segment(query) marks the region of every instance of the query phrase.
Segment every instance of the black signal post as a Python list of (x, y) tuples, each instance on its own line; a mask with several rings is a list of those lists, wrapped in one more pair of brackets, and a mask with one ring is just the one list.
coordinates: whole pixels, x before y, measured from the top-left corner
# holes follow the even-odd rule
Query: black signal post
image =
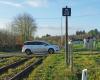
[(68, 53), (69, 55), (68, 50), (68, 16), (71, 16), (71, 8), (68, 8), (67, 6), (64, 8), (62, 8), (62, 15), (66, 17), (66, 23), (65, 21), (66, 26), (65, 31), (65, 61), (68, 66), (69, 64), (69, 57)]

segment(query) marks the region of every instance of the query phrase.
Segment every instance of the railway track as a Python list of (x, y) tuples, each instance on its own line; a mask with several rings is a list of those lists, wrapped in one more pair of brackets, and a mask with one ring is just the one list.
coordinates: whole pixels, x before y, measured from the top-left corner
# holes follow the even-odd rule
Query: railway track
[[(45, 58), (43, 56), (39, 57), (41, 56), (34, 56), (36, 57), (32, 56), (27, 56), (29, 57), (25, 57), (25, 59), (20, 60), (6, 66), (0, 68), (0, 80), (20, 80), (20, 78), (25, 78), (27, 75), (28, 77), (28, 75), (31, 71), (32, 70), (37, 67), (37, 65), (41, 64), (43, 59)], [(10, 70), (10, 74), (9, 72)]]
[(4, 73), (6, 71), (10, 68), (13, 68), (18, 66), (23, 63), (29, 59), (31, 58), (26, 58), (21, 60), (8, 65), (0, 68), (0, 74)]
[(5, 58), (9, 58), (14, 56), (0, 56), (1, 59)]
[(17, 74), (8, 80), (20, 80), (25, 77), (29, 74), (29, 71), (30, 73), (32, 69), (33, 69), (38, 65), (42, 63), (42, 58), (37, 60), (29, 66), (27, 67), (22, 71)]

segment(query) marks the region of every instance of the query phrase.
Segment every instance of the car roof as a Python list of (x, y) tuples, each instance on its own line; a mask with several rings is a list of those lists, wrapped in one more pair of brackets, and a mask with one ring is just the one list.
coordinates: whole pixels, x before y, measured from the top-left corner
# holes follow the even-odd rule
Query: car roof
[(37, 40), (33, 41), (26, 41), (23, 43), (32, 42), (43, 42), (48, 44), (48, 42), (44, 41)]

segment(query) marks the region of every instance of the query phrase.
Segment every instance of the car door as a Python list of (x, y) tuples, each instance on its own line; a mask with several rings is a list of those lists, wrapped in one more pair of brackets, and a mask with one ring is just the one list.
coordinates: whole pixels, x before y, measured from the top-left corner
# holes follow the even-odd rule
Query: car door
[(34, 53), (39, 53), (43, 52), (43, 47), (42, 43), (37, 41), (38, 42), (33, 42), (33, 49)]
[(34, 53), (38, 52), (38, 43), (36, 42), (32, 42), (32, 52)]
[(39, 44), (39, 51), (42, 52), (47, 52), (48, 48), (47, 46), (49, 45), (45, 44), (47, 43), (41, 42)]
[(37, 42), (37, 46), (38, 44), (37, 48), (37, 52), (42, 53), (47, 51), (47, 46), (42, 42)]

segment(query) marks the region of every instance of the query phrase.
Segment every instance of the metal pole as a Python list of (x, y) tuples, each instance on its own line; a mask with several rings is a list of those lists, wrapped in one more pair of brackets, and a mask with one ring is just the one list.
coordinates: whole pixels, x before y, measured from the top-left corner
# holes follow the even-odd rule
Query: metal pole
[(68, 66), (70, 62), (69, 63), (70, 59), (69, 61), (70, 58), (69, 58), (68, 45), (68, 16), (71, 16), (71, 8), (67, 8), (67, 5), (65, 9), (64, 7), (62, 11), (64, 17), (65, 15), (66, 17), (66, 18), (65, 22), (66, 20), (65, 25), (66, 23), (65, 32), (65, 62)]
[(65, 47), (66, 45), (65, 54), (65, 58), (67, 65), (69, 65), (68, 56), (68, 16), (66, 16), (66, 26), (65, 31), (66, 29), (65, 33), (66, 31), (65, 38), (65, 44), (66, 42)]

